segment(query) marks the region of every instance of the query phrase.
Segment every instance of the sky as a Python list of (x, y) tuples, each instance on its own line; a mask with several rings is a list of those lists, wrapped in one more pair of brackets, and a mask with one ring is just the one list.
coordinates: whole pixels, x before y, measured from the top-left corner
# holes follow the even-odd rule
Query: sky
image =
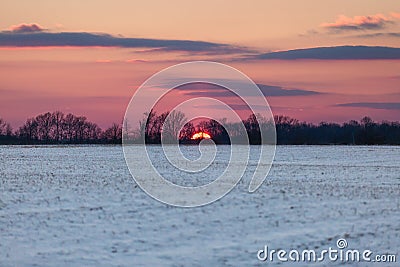
[[(21, 126), (28, 118), (44, 112), (59, 110), (85, 116), (104, 128), (122, 119), (129, 100), (140, 85), (153, 74), (172, 65), (193, 60), (208, 60), (224, 63), (236, 68), (247, 75), (259, 85), (268, 101), (274, 114), (291, 116), (301, 120), (317, 123), (321, 121), (342, 122), (370, 115), (375, 121), (400, 119), (400, 2), (388, 0), (379, 1), (359, 0), (294, 1), (290, 0), (238, 2), (226, 1), (61, 1), (6, 1), (0, 1), (0, 117), (11, 123), (14, 128)], [(226, 100), (232, 97), (212, 88), (195, 86), (186, 90), (178, 90), (173, 97), (174, 103), (192, 96), (217, 95)], [(215, 108), (216, 117), (220, 112)]]

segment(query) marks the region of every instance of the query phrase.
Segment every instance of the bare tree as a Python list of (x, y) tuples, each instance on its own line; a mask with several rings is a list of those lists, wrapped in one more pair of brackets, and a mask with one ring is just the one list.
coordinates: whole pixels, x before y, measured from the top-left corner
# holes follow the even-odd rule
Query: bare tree
[(113, 143), (120, 143), (122, 138), (122, 128), (120, 124), (114, 123), (109, 128), (104, 131), (103, 136), (104, 139)]
[(85, 125), (85, 140), (95, 141), (100, 139), (102, 134), (102, 130), (101, 129), (97, 124), (89, 122), (86, 122)]
[(24, 125), (20, 127), (20, 128), (18, 131), (18, 136), (28, 141), (28, 143), (33, 140), (38, 140), (38, 125), (35, 119), (33, 118), (29, 118)]
[(0, 119), (0, 135), (11, 136), (12, 134), (12, 128), (10, 124), (6, 122), (1, 118)]
[(189, 123), (186, 123), (180, 132), (179, 137), (179, 139), (183, 141), (187, 141), (191, 139), (191, 137), (195, 134), (196, 130), (192, 122), (187, 122)]
[(52, 138), (57, 142), (62, 139), (63, 127), (64, 115), (63, 113), (59, 111), (56, 111), (52, 113), (52, 123), (54, 127), (53, 126)]
[(70, 113), (65, 116), (65, 117), (62, 124), (63, 130), (63, 136), (66, 140), (71, 141), (73, 140), (75, 133), (75, 116), (72, 114)]
[(52, 116), (50, 112), (48, 112), (37, 116), (35, 119), (36, 123), (37, 123), (38, 135), (39, 140), (48, 141), (50, 140), (50, 135), (53, 122), (52, 120)]
[(184, 113), (183, 113), (179, 111), (173, 111), (169, 113), (167, 117), (163, 123), (162, 128), (164, 140), (165, 141), (169, 142), (174, 140), (178, 140), (180, 131), (184, 125), (184, 121), (186, 120)]

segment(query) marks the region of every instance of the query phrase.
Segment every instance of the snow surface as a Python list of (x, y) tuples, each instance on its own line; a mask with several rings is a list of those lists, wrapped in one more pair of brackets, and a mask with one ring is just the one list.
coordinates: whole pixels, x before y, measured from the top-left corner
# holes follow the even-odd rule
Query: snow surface
[[(399, 264), (400, 230), (400, 147), (372, 146), (278, 146), (273, 166), (267, 179), (257, 192), (251, 194), (247, 192), (250, 176), (249, 171), (232, 192), (217, 202), (198, 208), (179, 208), (168, 206), (154, 200), (137, 187), (130, 175), (124, 160), (121, 146), (0, 146), (0, 266), (264, 266), (277, 264), (281, 266), (340, 266), (340, 262), (299, 263), (259, 262), (256, 252), (266, 246), (275, 249), (323, 249), (336, 246), (337, 238), (346, 238), (350, 248), (363, 250), (369, 249), (376, 253), (388, 253), (397, 254), (397, 264), (352, 263), (351, 266), (395, 266)], [(217, 157), (218, 162), (203, 174), (196, 176), (197, 184), (202, 184), (213, 173), (218, 173), (227, 165), (223, 155)], [(174, 173), (167, 164), (157, 163), (163, 173)], [(220, 146), (219, 153), (229, 154), (229, 146)], [(155, 156), (162, 148), (153, 145), (150, 149)], [(183, 148), (189, 154), (197, 147), (191, 146)], [(255, 168), (256, 162), (252, 158), (249, 169)]]

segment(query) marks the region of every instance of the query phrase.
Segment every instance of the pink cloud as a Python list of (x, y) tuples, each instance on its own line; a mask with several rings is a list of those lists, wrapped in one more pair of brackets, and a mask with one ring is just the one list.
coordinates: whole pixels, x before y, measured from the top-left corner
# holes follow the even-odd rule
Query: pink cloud
[(397, 13), (393, 12), (389, 14), (394, 18), (399, 19), (400, 19), (400, 13)]
[(34, 23), (30, 24), (24, 24), (24, 23), (22, 24), (14, 25), (10, 27), (10, 29), (12, 32), (19, 33), (27, 33), (38, 32), (42, 32), (44, 29), (39, 25)]
[(148, 61), (147, 60), (135, 59), (130, 59), (126, 60), (126, 62), (131, 63), (147, 63)]
[(380, 29), (384, 28), (388, 24), (392, 23), (392, 21), (382, 14), (375, 14), (377, 15), (361, 16), (354, 16), (353, 18), (342, 15), (340, 15), (336, 21), (332, 23), (324, 23), (320, 26), (331, 30), (336, 30), (340, 31), (347, 30), (363, 30)]
[(112, 61), (108, 59), (100, 59), (96, 60), (96, 63), (111, 63)]

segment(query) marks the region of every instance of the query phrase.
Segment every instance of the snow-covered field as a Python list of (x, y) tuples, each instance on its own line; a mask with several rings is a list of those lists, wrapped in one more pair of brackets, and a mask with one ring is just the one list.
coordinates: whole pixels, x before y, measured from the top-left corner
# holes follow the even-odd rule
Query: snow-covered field
[[(340, 266), (341, 262), (299, 263), (260, 262), (257, 258), (257, 251), (267, 246), (272, 249), (310, 249), (321, 250), (330, 247), (336, 248), (336, 240), (343, 237), (347, 240), (349, 248), (362, 250), (367, 249), (380, 254), (390, 253), (397, 255), (397, 263), (350, 263), (354, 266), (398, 266), (400, 261), (400, 147), (304, 146), (278, 146), (273, 166), (266, 181), (253, 195), (247, 192), (250, 175), (246, 175), (235, 189), (219, 201), (199, 208), (179, 208), (168, 206), (154, 200), (137, 187), (130, 175), (124, 159), (121, 146), (45, 146), (35, 147), (2, 146), (0, 152), (0, 266), (258, 266), (266, 266), (275, 264), (297, 266)], [(213, 167), (215, 172), (224, 167), (222, 155), (221, 162)], [(153, 146), (150, 150), (157, 151), (161, 147)], [(222, 153), (226, 153), (226, 147), (222, 147)], [(184, 149), (197, 149), (193, 146)]]

